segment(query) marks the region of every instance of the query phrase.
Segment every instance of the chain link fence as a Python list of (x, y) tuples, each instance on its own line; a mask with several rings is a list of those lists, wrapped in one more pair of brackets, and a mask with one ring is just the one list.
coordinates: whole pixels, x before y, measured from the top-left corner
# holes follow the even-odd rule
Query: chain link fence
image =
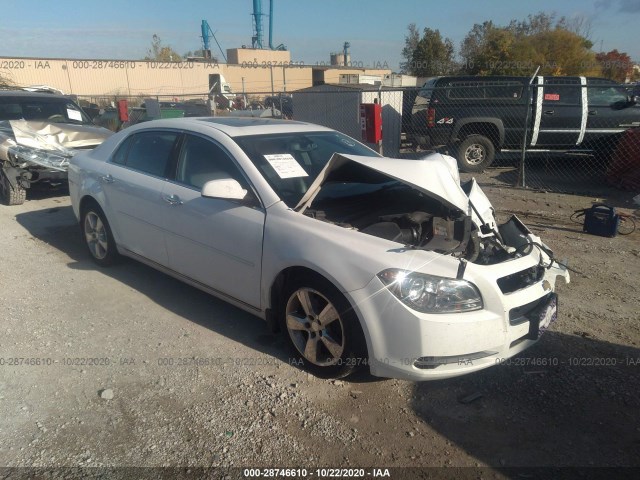
[(322, 124), (361, 139), (359, 104), (378, 102), (382, 107), (383, 153), (392, 157), (417, 158), (431, 151), (446, 153), (457, 159), (461, 170), (499, 184), (565, 192), (590, 192), (610, 186), (640, 190), (640, 106), (637, 102), (638, 87), (605, 80), (574, 77), (535, 77), (531, 79), (520, 77), (487, 77), (433, 78), (420, 88), (390, 88), (368, 85), (324, 85), (293, 93), (293, 119)]
[[(121, 95), (82, 95), (73, 97), (91, 118), (95, 124), (117, 131), (140, 122), (158, 118), (202, 117), (211, 116), (237, 116), (279, 118), (290, 119), (292, 115), (292, 99), (289, 93), (260, 92), (249, 94), (223, 93), (137, 95), (133, 96)], [(121, 101), (126, 101), (129, 120), (123, 121), (117, 108)]]
[(369, 144), (390, 157), (419, 158), (435, 150), (456, 157), (462, 172), (472, 173), (488, 183), (564, 192), (595, 192), (610, 186), (634, 190), (640, 189), (640, 105), (638, 101), (639, 87), (605, 80), (579, 77), (438, 77), (428, 81), (421, 88), (395, 88), (365, 84), (321, 85), (291, 92), (271, 91), (224, 95), (181, 95), (95, 96), (78, 98), (83, 107), (114, 116), (118, 100), (126, 99), (131, 113), (145, 109), (145, 99), (155, 99), (166, 116), (174, 116), (171, 111), (182, 110), (185, 117), (215, 115), (289, 119), (314, 123), (332, 128), (362, 141), (361, 104), (379, 103), (382, 114), (382, 145)]

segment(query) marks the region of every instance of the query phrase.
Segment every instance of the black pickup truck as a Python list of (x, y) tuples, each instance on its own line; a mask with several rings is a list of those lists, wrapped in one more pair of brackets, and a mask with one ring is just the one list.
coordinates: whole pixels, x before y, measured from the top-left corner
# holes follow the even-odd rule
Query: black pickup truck
[(526, 128), (528, 150), (549, 150), (554, 151), (583, 150), (596, 151), (608, 147), (627, 129), (640, 126), (640, 107), (637, 96), (630, 90), (611, 80), (585, 77), (535, 77), (530, 96), (528, 87), (531, 79), (526, 77), (495, 77), (458, 76), (454, 77), (437, 77), (430, 79), (422, 86), (413, 105), (408, 137), (415, 145), (424, 148), (445, 147), (457, 159), (460, 169), (467, 172), (481, 172), (493, 162), (496, 152), (521, 149)]

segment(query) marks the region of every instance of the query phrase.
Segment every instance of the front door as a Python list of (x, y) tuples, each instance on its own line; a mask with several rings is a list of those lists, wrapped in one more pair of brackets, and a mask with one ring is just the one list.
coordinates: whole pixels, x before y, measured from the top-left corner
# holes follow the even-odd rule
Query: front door
[(640, 106), (630, 102), (630, 92), (613, 81), (601, 79), (588, 79), (588, 117), (585, 141), (591, 146), (596, 147), (628, 129), (640, 127)]
[(223, 199), (201, 197), (201, 188), (209, 180), (231, 178), (238, 180), (247, 189), (248, 182), (225, 149), (211, 139), (191, 134), (186, 134), (179, 155), (175, 181), (167, 183), (162, 195), (166, 203), (164, 210), (167, 249), (169, 256), (170, 268), (217, 291), (256, 308), (260, 308), (260, 293), (263, 233), (265, 213), (261, 207), (244, 205), (240, 203)]

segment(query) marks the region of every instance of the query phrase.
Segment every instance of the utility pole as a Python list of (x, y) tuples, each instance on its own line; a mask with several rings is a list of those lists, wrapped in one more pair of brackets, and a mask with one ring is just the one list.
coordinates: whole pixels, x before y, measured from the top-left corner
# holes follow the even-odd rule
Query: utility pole
[[(271, 64), (270, 66), (270, 70), (271, 84), (271, 88), (272, 98), (275, 96), (274, 91), (273, 69), (272, 65)], [(271, 102), (272, 118), (274, 115), (274, 102), (273, 101)]]
[(283, 68), (283, 90), (286, 94), (286, 69), (284, 65), (283, 64), (282, 70)]
[(242, 77), (242, 89), (243, 105), (243, 109), (246, 109), (247, 107), (247, 100), (245, 90), (245, 77)]

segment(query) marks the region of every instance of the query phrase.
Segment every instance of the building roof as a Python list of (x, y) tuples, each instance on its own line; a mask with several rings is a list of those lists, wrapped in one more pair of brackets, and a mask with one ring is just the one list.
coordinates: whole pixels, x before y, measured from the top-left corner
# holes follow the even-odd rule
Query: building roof
[(341, 90), (364, 91), (398, 91), (400, 87), (394, 87), (379, 85), (375, 85), (363, 83), (357, 83), (340, 84), (326, 83), (321, 85), (317, 85), (296, 90), (292, 92), (293, 96), (297, 93), (315, 91), (330, 91)]

